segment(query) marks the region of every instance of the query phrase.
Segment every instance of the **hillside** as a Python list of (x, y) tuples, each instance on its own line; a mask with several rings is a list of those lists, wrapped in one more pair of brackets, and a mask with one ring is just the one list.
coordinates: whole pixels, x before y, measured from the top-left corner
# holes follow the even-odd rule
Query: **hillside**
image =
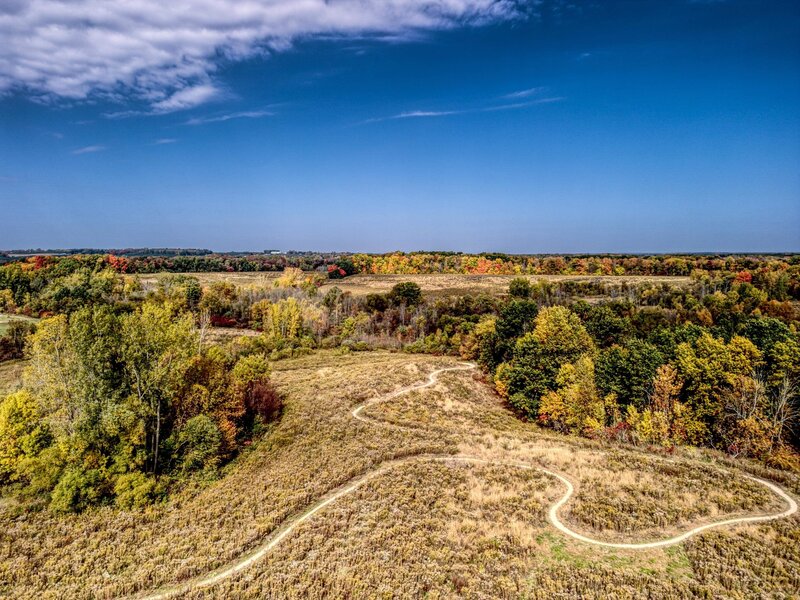
[[(232, 465), (218, 481), (186, 490), (142, 513), (103, 509), (71, 517), (15, 515), (12, 506), (3, 508), (3, 595), (10, 598), (115, 597), (137, 593), (150, 598), (155, 591), (235, 564), (269, 539), (270, 535), (333, 490), (400, 457), (448, 453), (541, 466), (557, 471), (574, 483), (577, 492), (560, 511), (565, 526), (599, 541), (623, 542), (655, 541), (719, 519), (786, 511), (781, 498), (745, 476), (749, 472), (776, 480), (796, 495), (800, 490), (798, 478), (743, 463), (737, 467), (708, 452), (686, 450), (669, 457), (546, 433), (513, 417), (473, 371), (442, 372), (434, 385), (366, 406), (361, 413), (369, 422), (354, 419), (350, 411), (367, 400), (423, 381), (433, 369), (457, 365), (451, 359), (383, 353), (341, 354), (329, 352), (275, 363), (273, 380), (286, 395), (286, 411), (280, 423)], [(565, 493), (561, 483), (538, 469), (524, 470), (507, 465), (412, 459), (381, 471), (295, 528), (264, 556), (195, 596), (316, 598), (331, 594), (467, 597), (551, 597), (556, 593), (601, 597), (612, 591), (666, 598), (706, 594), (733, 597), (763, 592), (779, 598), (800, 584), (800, 555), (797, 550), (798, 517), (714, 529), (667, 548), (632, 550), (601, 547), (567, 537), (548, 522), (548, 508)], [(739, 575), (742, 559), (750, 564), (746, 578)]]

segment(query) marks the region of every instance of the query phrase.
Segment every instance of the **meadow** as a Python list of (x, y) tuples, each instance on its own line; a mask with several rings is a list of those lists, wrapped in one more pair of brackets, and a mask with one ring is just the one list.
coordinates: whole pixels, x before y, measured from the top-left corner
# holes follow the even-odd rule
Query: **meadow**
[[(435, 453), (457, 453), (547, 466), (568, 476), (578, 491), (561, 515), (570, 528), (607, 540), (651, 540), (726, 516), (773, 512), (780, 504), (773, 495), (743, 476), (748, 472), (773, 479), (795, 494), (800, 493), (800, 477), (740, 460), (735, 468), (712, 451), (685, 448), (667, 457), (630, 447), (549, 433), (514, 417), (476, 371), (444, 372), (433, 387), (405, 394), (363, 410), (370, 423), (352, 419), (351, 410), (366, 400), (424, 380), (433, 369), (458, 364), (451, 358), (381, 352), (357, 353), (323, 351), (273, 363), (273, 381), (285, 397), (284, 417), (213, 480), (195, 480), (161, 504), (130, 512), (104, 506), (78, 515), (58, 516), (43, 512), (30, 513), (10, 501), (0, 508), (1, 595), (10, 598), (108, 598), (149, 593), (197, 577), (234, 562), (257, 547), (286, 520), (332, 490), (392, 459)], [(418, 461), (387, 470), (303, 523), (261, 560), (215, 586), (184, 593), (180, 597), (293, 598), (356, 597), (506, 598), (605, 597), (791, 597), (800, 586), (800, 521), (796, 515), (785, 520), (713, 530), (672, 547), (642, 551), (597, 548), (563, 536), (546, 521), (547, 507), (564, 492), (558, 482), (537, 471), (522, 471), (507, 466)]]
[[(516, 276), (510, 275), (461, 274), (417, 274), (401, 275), (383, 274), (379, 275), (357, 274), (343, 279), (326, 281), (320, 288), (321, 295), (336, 287), (357, 297), (375, 293), (386, 294), (399, 282), (415, 282), (424, 293), (434, 296), (455, 296), (482, 293), (497, 296), (506, 294), (510, 283)], [(664, 284), (681, 287), (686, 286), (691, 282), (690, 277), (641, 275), (616, 276), (556, 275), (532, 275), (523, 277), (534, 283), (539, 281), (552, 282), (568, 282), (619, 285)], [(269, 286), (281, 276), (281, 272), (200, 272), (186, 274), (197, 278), (204, 287), (217, 282), (226, 282), (239, 286)], [(158, 282), (171, 275), (169, 272), (131, 276), (140, 282), (145, 290), (157, 287)]]
[(6, 394), (20, 387), (22, 378), (22, 373), (26, 362), (22, 360), (16, 360), (14, 361), (7, 361), (0, 363), (0, 395)]
[(13, 320), (24, 321), (34, 323), (39, 320), (34, 318), (21, 315), (11, 315), (0, 313), (0, 337), (6, 334), (8, 330), (9, 325)]

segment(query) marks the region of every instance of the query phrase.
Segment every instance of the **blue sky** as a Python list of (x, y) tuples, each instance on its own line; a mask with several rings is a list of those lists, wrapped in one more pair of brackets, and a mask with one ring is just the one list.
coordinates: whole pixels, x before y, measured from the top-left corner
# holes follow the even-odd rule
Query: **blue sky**
[(800, 251), (800, 2), (645, 0), (590, 2), (487, 0), (238, 0), (178, 0), (159, 12), (156, 0), (141, 0), (110, 9), (102, 0), (77, 0), (67, 12), (57, 0), (13, 0), (0, 8), (0, 248), (188, 246), (224, 250), (299, 249), (377, 251), (428, 249), (527, 252)]

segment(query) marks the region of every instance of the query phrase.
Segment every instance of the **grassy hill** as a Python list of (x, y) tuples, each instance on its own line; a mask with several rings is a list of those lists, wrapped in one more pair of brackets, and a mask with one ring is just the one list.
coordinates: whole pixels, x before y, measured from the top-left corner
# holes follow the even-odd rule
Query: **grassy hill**
[[(165, 503), (138, 512), (101, 508), (70, 516), (22, 512), (12, 504), (0, 508), (0, 544), (3, 554), (0, 595), (11, 598), (116, 597), (176, 584), (236, 562), (263, 543), (273, 531), (328, 492), (394, 458), (431, 453), (459, 453), (544, 466), (566, 474), (578, 490), (560, 515), (569, 527), (602, 540), (640, 541), (657, 539), (726, 516), (769, 512), (781, 505), (776, 497), (711, 452), (685, 449), (673, 457), (547, 433), (512, 416), (475, 372), (444, 373), (435, 385), (365, 409), (364, 414), (379, 423), (356, 421), (349, 412), (362, 401), (423, 380), (436, 367), (455, 364), (454, 359), (379, 352), (352, 354), (323, 352), (275, 363), (273, 379), (286, 397), (285, 417), (213, 481), (196, 480)], [(253, 598), (392, 597), (605, 597), (614, 594), (630, 597), (789, 597), (800, 583), (800, 521), (795, 517), (770, 523), (713, 530), (674, 547), (641, 551), (598, 548), (563, 536), (547, 520), (547, 508), (564, 492), (559, 482), (536, 470), (524, 471), (507, 466), (422, 461), (387, 469), (293, 530), (265, 557), (215, 586), (180, 596)], [(797, 495), (800, 479), (741, 462), (743, 468), (771, 476)]]

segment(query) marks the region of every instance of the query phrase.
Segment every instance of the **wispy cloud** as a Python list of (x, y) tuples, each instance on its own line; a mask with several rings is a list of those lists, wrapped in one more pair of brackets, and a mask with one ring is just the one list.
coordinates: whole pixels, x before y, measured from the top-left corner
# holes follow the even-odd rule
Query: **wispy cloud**
[(106, 0), (83, 0), (66, 3), (62, 0), (16, 0), (0, 4), (0, 94), (16, 89), (39, 101), (53, 102), (103, 99), (121, 102), (134, 101), (146, 103), (154, 114), (189, 109), (219, 98), (221, 91), (214, 78), (221, 62), (232, 62), (289, 50), (297, 40), (328, 36), (340, 40), (364, 38), (388, 43), (412, 41), (425, 32), (525, 18), (535, 12), (537, 3), (518, 0), (344, 0), (329, 3), (322, 0), (177, 0), (137, 0), (133, 2), (110, 2)]
[(492, 112), (516, 110), (532, 107), (538, 105), (554, 103), (564, 101), (564, 97), (545, 97), (523, 102), (508, 103), (468, 109), (431, 111), (432, 110), (419, 110), (403, 112), (393, 115), (369, 119), (361, 122), (360, 124), (366, 124), (394, 120), (418, 118), (432, 118), (471, 114), (488, 113)]
[(161, 138), (156, 140), (155, 139), (154, 145), (164, 145), (176, 143), (178, 140), (175, 138)]
[(502, 97), (508, 99), (514, 99), (527, 98), (543, 93), (547, 89), (543, 87), (534, 87), (525, 89), (513, 92)]
[(177, 91), (164, 99), (153, 103), (152, 108), (154, 113), (165, 113), (189, 109), (219, 98), (223, 95), (222, 91), (215, 86), (209, 83), (203, 83), (192, 87), (188, 87)]
[(79, 155), (104, 151), (108, 148), (103, 145), (91, 145), (76, 149), (71, 152), (72, 155)]
[(420, 110), (416, 111), (412, 111), (400, 113), (389, 117), (391, 119), (424, 118), (448, 116), (458, 114), (463, 111), (423, 111)]
[(228, 121), (234, 119), (252, 119), (261, 118), (274, 115), (273, 112), (265, 110), (258, 110), (254, 111), (243, 111), (214, 116), (191, 118), (184, 123), (187, 125), (200, 125)]

